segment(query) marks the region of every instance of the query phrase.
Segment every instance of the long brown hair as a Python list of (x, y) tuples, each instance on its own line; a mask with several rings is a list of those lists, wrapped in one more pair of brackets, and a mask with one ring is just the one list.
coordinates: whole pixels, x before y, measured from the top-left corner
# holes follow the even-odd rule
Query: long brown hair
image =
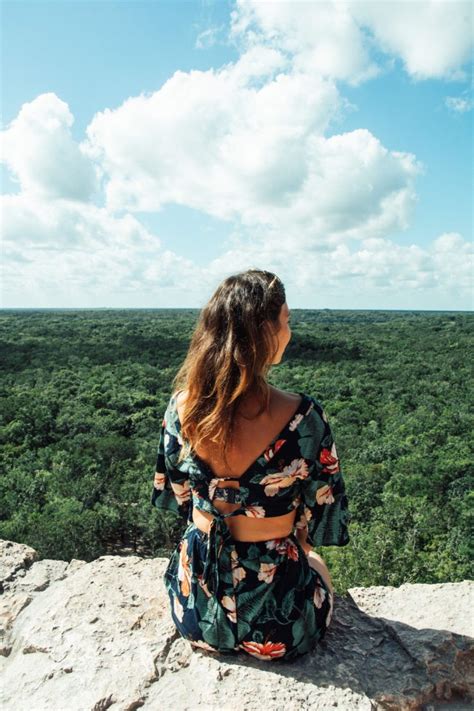
[(182, 461), (205, 440), (217, 445), (217, 451), (227, 465), (226, 451), (232, 439), (235, 415), (243, 397), (251, 391), (261, 405), (258, 415), (268, 407), (270, 395), (266, 377), (278, 350), (279, 315), (286, 298), (284, 285), (276, 275), (268, 271), (257, 269), (249, 270), (227, 277), (218, 287), (201, 312), (185, 360), (173, 380), (174, 391), (185, 389), (187, 393), (184, 413), (181, 419), (181, 434), (183, 442), (178, 461)]

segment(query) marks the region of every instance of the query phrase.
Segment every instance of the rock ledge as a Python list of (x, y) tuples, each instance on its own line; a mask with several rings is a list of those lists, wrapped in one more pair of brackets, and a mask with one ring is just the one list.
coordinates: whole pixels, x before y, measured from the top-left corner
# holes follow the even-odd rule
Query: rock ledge
[(168, 560), (164, 558), (147, 559), (136, 556), (103, 556), (91, 562), (77, 561), (39, 560), (37, 552), (26, 545), (0, 540), (1, 623), (0, 628), (0, 706), (3, 711), (133, 711), (137, 708), (220, 711), (250, 710), (281, 711), (379, 709), (436, 711), (443, 709), (457, 710), (474, 708), (474, 635), (472, 619), (474, 581), (439, 584), (405, 584), (399, 587), (350, 588), (348, 596), (336, 596), (333, 618), (328, 632), (313, 654), (292, 663), (275, 665), (243, 655), (229, 658), (194, 648), (177, 634), (170, 616), (168, 599), (162, 578)]

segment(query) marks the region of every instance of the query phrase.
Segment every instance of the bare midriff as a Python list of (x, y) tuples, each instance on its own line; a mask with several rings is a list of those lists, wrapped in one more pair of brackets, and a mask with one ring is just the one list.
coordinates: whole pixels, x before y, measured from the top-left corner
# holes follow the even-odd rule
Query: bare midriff
[[(269, 540), (275, 538), (285, 537), (292, 533), (296, 514), (296, 508), (286, 514), (280, 516), (264, 518), (251, 518), (242, 514), (224, 519), (233, 538), (238, 541), (247, 542)], [(205, 533), (209, 533), (210, 522), (215, 518), (213, 514), (194, 508), (192, 514), (194, 523), (198, 529)], [(222, 513), (229, 513), (239, 508), (241, 504), (233, 504), (220, 500), (213, 500), (214, 507)], [(239, 485), (232, 482), (218, 482), (218, 487), (225, 486), (231, 488)]]
[[(270, 409), (261, 414), (250, 419), (250, 412), (246, 413), (246, 417), (239, 417), (236, 423), (234, 435), (235, 439), (234, 445), (229, 448), (229, 464), (232, 472), (247, 471), (250, 463), (263, 451), (268, 442), (272, 441), (295, 412), (301, 401), (301, 395), (295, 394), (281, 393), (271, 386), (272, 395)], [(293, 531), (296, 515), (296, 508), (285, 514), (273, 517), (255, 518), (242, 515), (227, 518), (225, 521), (234, 539), (243, 542), (259, 541), (288, 536)], [(212, 449), (201, 447), (196, 452), (214, 473), (223, 470), (219, 455), (213, 457)], [(194, 508), (192, 514), (194, 523), (202, 532), (208, 533), (214, 514)], [(225, 514), (237, 510), (242, 505), (215, 499), (211, 502), (218, 511)], [(233, 475), (217, 483), (217, 487), (239, 488), (239, 477)], [(177, 402), (178, 416), (183, 405), (180, 394)], [(247, 445), (249, 441), (253, 442), (254, 452), (249, 453)], [(250, 402), (250, 409), (257, 410), (256, 405)], [(215, 473), (215, 478), (224, 477), (224, 474)]]

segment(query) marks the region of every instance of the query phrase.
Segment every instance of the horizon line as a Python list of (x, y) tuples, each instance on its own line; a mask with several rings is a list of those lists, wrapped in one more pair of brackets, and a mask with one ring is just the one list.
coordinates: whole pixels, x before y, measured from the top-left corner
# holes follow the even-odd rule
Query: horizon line
[[(204, 307), (98, 307), (0, 307), (0, 312), (13, 311), (119, 311), (164, 311), (168, 310), (183, 311), (200, 311)], [(290, 311), (330, 311), (343, 312), (347, 311), (374, 312), (415, 312), (438, 313), (474, 313), (474, 309), (422, 309), (410, 308), (406, 309), (388, 308), (380, 308), (376, 309), (366, 308), (340, 308), (318, 307), (292, 307)]]

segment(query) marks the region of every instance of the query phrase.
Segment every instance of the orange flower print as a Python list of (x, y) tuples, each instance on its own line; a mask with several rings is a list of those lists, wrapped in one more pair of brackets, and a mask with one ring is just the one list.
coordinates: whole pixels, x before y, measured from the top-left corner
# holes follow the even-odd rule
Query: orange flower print
[(246, 570), (241, 566), (239, 566), (239, 561), (237, 552), (234, 547), (231, 552), (231, 569), (234, 588), (246, 577)]
[(280, 439), (275, 442), (273, 446), (268, 447), (265, 451), (263, 456), (267, 462), (270, 460), (283, 445), (287, 441), (284, 439)]
[(182, 484), (180, 484), (175, 482), (171, 482), (171, 486), (172, 488), (178, 503), (180, 505), (190, 500), (191, 496), (191, 490), (189, 480), (187, 480)]
[(158, 472), (156, 472), (154, 476), (154, 488), (158, 490), (164, 490), (166, 481), (166, 474)]
[(197, 576), (199, 585), (204, 592), (208, 598), (212, 596), (213, 592), (209, 591), (207, 584), (203, 582), (202, 577), (203, 579), (203, 575), (202, 574)]
[(180, 622), (184, 621), (183, 620), (183, 616), (184, 612), (183, 607), (180, 602), (178, 598), (174, 595), (173, 596), (173, 610), (175, 615), (179, 621)]
[(178, 579), (180, 582), (180, 586), (181, 592), (184, 597), (189, 597), (191, 586), (191, 572), (189, 564), (189, 558), (187, 554), (187, 547), (182, 541), (179, 554), (178, 575)]
[(281, 642), (270, 642), (260, 643), (252, 641), (245, 641), (238, 646), (251, 655), (264, 660), (270, 660), (284, 656), (286, 649), (286, 645)]
[(316, 494), (316, 500), (319, 505), (324, 504), (332, 504), (335, 500), (332, 491), (332, 487), (329, 485), (325, 485), (317, 489)]
[(226, 595), (222, 597), (221, 602), (222, 605), (226, 610), (227, 617), (233, 622), (235, 623), (237, 622), (236, 601), (234, 596)]
[(339, 465), (339, 461), (338, 457), (335, 443), (333, 443), (330, 451), (328, 448), (322, 448), (319, 456), (319, 460), (323, 466), (322, 472), (325, 472), (330, 474), (334, 474), (340, 471)]
[(303, 420), (304, 415), (300, 413), (296, 415), (295, 416), (288, 426), (288, 427), (290, 431), (294, 431), (297, 427), (299, 423)]
[(296, 561), (299, 559), (299, 553), (297, 545), (290, 539), (288, 537), (287, 542), (287, 548), (286, 553), (287, 557), (291, 560)]
[(279, 554), (285, 555), (292, 560), (298, 560), (299, 555), (298, 548), (291, 538), (287, 537), (282, 537), (270, 540), (266, 542), (266, 547), (269, 549), (276, 549)]
[(306, 520), (306, 522), (310, 521), (313, 518), (311, 509), (309, 507), (305, 506), (304, 507), (304, 516)]
[(333, 612), (334, 602), (334, 595), (331, 593), (329, 593), (329, 603), (330, 601), (329, 611), (326, 617), (326, 627), (328, 627), (331, 621)]
[(314, 403), (312, 402), (311, 402), (306, 412), (304, 413), (304, 417), (306, 417), (311, 411), (314, 407)]
[(294, 483), (296, 479), (306, 479), (309, 473), (308, 466), (304, 458), (293, 459), (289, 465), (285, 467), (282, 471), (273, 473), (266, 476), (261, 480), (260, 484), (265, 486), (264, 491), (267, 496), (273, 496), (277, 494), (279, 489), (289, 487)]
[(314, 592), (313, 597), (313, 601), (316, 607), (320, 609), (324, 601), (326, 596), (326, 592), (327, 592), (325, 588), (319, 584), (318, 580)]
[[(304, 511), (302, 511), (299, 517), (295, 522), (295, 528), (298, 529), (303, 529), (307, 528), (307, 518)], [(311, 513), (310, 511), (310, 515), (311, 517)]]
[(246, 507), (245, 514), (246, 516), (256, 518), (264, 518), (265, 516), (265, 511), (264, 507), (256, 505), (250, 505)]
[(202, 640), (189, 640), (192, 646), (196, 647), (201, 648), (208, 651), (218, 652), (220, 650), (218, 650), (214, 647), (210, 645), (206, 642)]
[(260, 567), (258, 575), (258, 579), (267, 583), (270, 584), (273, 580), (274, 575), (279, 565), (272, 563), (265, 563), (260, 563)]

